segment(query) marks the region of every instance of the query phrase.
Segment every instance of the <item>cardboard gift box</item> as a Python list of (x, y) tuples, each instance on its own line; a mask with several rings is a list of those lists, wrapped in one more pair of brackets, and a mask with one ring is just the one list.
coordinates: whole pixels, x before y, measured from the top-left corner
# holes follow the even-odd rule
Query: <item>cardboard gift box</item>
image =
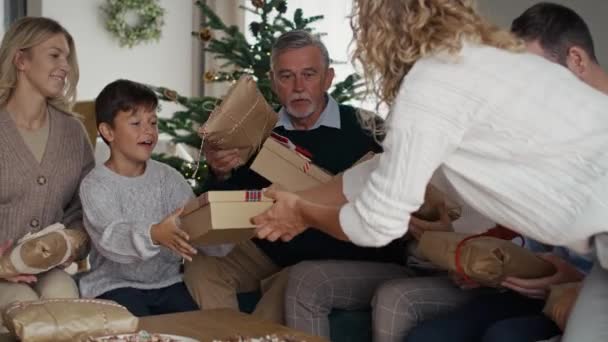
[(334, 176), (311, 162), (311, 154), (304, 149), (294, 144), (287, 138), (272, 132), (270, 137), (266, 140), (262, 148), (256, 157), (250, 168), (257, 173), (274, 183), (282, 186), (289, 191), (298, 191), (307, 189), (330, 181)]
[(546, 277), (554, 274), (556, 270), (552, 264), (540, 258), (530, 251), (507, 240), (489, 236), (476, 236), (472, 238), (471, 234), (452, 232), (425, 232), (420, 239), (418, 246), (418, 251), (422, 256), (441, 268), (447, 270), (463, 273), (474, 281), (487, 286), (496, 287), (508, 276), (523, 278), (535, 278)]
[(180, 218), (180, 226), (189, 236), (191, 245), (212, 245), (224, 243), (231, 243), (249, 239), (253, 236), (254, 225), (250, 222), (251, 218), (263, 212), (272, 206), (273, 200), (264, 196), (260, 190), (246, 190), (242, 191), (210, 191), (187, 203)]
[(214, 109), (205, 123), (198, 131), (206, 144), (211, 144), (215, 148), (224, 150), (237, 148), (242, 161), (247, 162), (252, 155), (259, 150), (264, 140), (269, 136), (279, 117), (267, 102), (257, 87), (255, 80), (249, 74), (240, 78), (230, 89), (219, 106)]

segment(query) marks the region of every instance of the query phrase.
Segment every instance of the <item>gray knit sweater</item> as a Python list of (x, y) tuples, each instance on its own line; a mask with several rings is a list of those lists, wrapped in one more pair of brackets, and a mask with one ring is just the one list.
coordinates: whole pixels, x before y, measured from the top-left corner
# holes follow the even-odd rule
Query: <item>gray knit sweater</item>
[(157, 289), (169, 286), (183, 280), (179, 272), (180, 257), (170, 250), (151, 241), (150, 228), (194, 196), (190, 186), (178, 172), (165, 164), (150, 160), (143, 175), (136, 177), (120, 176), (103, 165), (96, 166), (83, 181), (80, 188), (80, 195), (83, 207), (85, 228), (91, 237), (92, 247), (90, 256), (91, 270), (80, 279), (82, 297), (95, 297), (114, 289), (128, 287), (143, 289)]

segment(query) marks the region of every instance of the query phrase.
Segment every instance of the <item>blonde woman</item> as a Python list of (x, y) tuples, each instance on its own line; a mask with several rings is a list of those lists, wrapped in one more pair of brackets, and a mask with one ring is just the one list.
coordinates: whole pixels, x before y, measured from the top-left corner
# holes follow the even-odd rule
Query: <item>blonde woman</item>
[(257, 236), (271, 240), (292, 238), (307, 227), (316, 227), (336, 237), (369, 246), (383, 245), (408, 231), (409, 215), (422, 204), (425, 185), (436, 170), (442, 172), (464, 201), (488, 218), (534, 239), (553, 245), (569, 246), (578, 251), (589, 251), (595, 235), (608, 231), (604, 216), (608, 209), (608, 120), (607, 116), (608, 97), (579, 80), (565, 68), (534, 55), (523, 53), (524, 43), (508, 32), (492, 26), (477, 13), (472, 0), (356, 0), (353, 7), (353, 27), (356, 44), (354, 58), (360, 63), (378, 98), (391, 107), (383, 155), (350, 170), (330, 184), (298, 194), (268, 191), (268, 195), (278, 200), (270, 210), (252, 219), (258, 227)]
[[(69, 228), (81, 230), (83, 226), (80, 202), (77, 193), (80, 181), (94, 165), (92, 150), (81, 122), (67, 112), (75, 100), (76, 86), (79, 75), (75, 48), (72, 36), (56, 21), (46, 18), (27, 17), (16, 21), (4, 35), (0, 49), (0, 161), (0, 250), (1, 254), (26, 233), (32, 233), (59, 221)], [(61, 269), (54, 269), (38, 276), (22, 275), (8, 279), (0, 279), (0, 310), (13, 301), (43, 298), (78, 297), (78, 290), (72, 278)]]

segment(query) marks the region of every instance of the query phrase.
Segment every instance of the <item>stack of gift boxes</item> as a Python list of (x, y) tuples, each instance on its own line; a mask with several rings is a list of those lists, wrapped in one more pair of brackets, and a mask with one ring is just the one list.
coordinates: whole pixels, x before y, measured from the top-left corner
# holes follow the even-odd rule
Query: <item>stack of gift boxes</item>
[[(257, 153), (256, 157), (251, 165), (251, 169), (265, 178), (289, 191), (298, 191), (330, 181), (333, 176), (312, 163), (310, 154), (284, 137), (271, 132), (279, 118), (259, 91), (255, 82), (250, 76), (244, 76), (234, 84), (218, 107), (213, 111), (208, 120), (199, 130), (204, 144), (209, 144), (218, 149), (238, 149), (242, 160), (248, 160)], [(250, 219), (271, 207), (272, 200), (264, 197), (260, 190), (245, 190), (241, 191), (210, 191), (203, 194), (185, 206), (181, 219), (181, 226), (190, 236), (192, 243), (196, 245), (208, 245), (241, 241), (252, 237), (254, 227)]]

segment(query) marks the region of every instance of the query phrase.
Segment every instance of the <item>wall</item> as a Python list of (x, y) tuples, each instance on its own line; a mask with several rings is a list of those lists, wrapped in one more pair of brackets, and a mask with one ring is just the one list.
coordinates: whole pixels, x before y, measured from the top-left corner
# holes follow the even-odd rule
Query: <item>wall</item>
[(0, 3), (0, 17), (1, 21), (0, 28), (0, 36), (3, 36), (5, 32), (5, 27), (6, 21), (4, 16), (5, 12), (5, 0), (1, 0)]
[[(605, 18), (608, 11), (608, 1), (604, 0), (549, 0), (552, 2), (561, 4), (571, 8), (581, 15), (588, 25), (594, 38), (594, 42), (596, 47), (596, 53), (600, 63), (607, 68), (608, 64), (608, 42), (605, 38), (608, 31), (608, 23)], [(503, 27), (510, 27), (511, 21), (522, 13), (527, 8), (541, 1), (535, 0), (478, 0), (479, 9), (497, 24)]]
[[(165, 23), (160, 41), (136, 45), (132, 49), (120, 47), (117, 40), (105, 29), (103, 15), (99, 6), (105, 4), (105, 0), (54, 0), (50, 1), (30, 0), (28, 4), (29, 15), (42, 15), (58, 20), (73, 36), (76, 43), (80, 67), (80, 81), (78, 87), (78, 100), (92, 100), (107, 83), (119, 78), (125, 78), (144, 83), (169, 87), (184, 95), (190, 96), (193, 94), (194, 78), (201, 79), (192, 73), (193, 67), (193, 51), (196, 46), (191, 35), (193, 28), (193, 0), (161, 0), (160, 4), (166, 10)], [(170, 115), (175, 107), (164, 104), (160, 115)]]

